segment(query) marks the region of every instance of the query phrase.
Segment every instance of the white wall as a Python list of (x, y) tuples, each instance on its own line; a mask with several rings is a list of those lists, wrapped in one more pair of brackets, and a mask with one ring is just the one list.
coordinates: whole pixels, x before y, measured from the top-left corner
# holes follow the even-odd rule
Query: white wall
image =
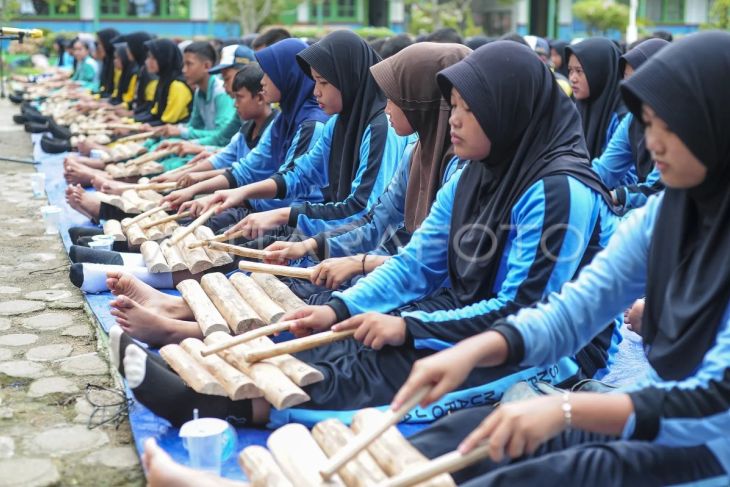
[(710, 8), (708, 0), (686, 0), (685, 5), (685, 23), (690, 24), (699, 24), (707, 22), (708, 18), (709, 8)]
[[(191, 20), (198, 21), (207, 21), (210, 15), (209, 10), (208, 0), (190, 0), (190, 16)], [(211, 2), (215, 5), (215, 0)]]
[(94, 16), (94, 8), (95, 10), (94, 1), (96, 0), (79, 0), (79, 11), (81, 20), (93, 20)]

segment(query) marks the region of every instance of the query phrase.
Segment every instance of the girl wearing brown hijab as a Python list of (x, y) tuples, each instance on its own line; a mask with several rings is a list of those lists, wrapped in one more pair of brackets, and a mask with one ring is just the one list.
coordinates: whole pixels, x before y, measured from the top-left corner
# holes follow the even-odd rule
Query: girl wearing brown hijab
[(280, 263), (313, 254), (322, 262), (316, 266), (310, 282), (293, 280), (289, 283), (294, 291), (313, 304), (326, 301), (330, 296), (325, 288), (336, 289), (354, 277), (371, 272), (410, 240), (411, 233), (416, 230), (427, 215), (441, 185), (459, 171), (460, 162), (454, 154), (451, 146), (448, 123), (450, 108), (441, 95), (436, 80), (436, 73), (466, 57), (472, 51), (465, 46), (457, 44), (418, 43), (410, 46), (393, 56), (371, 67), (371, 73), (388, 99), (386, 112), (396, 133), (401, 136), (418, 135), (418, 140), (410, 145), (403, 158), (396, 176), (373, 209), (362, 218), (331, 232), (324, 232), (302, 242), (278, 242), (269, 246), (270, 262)]

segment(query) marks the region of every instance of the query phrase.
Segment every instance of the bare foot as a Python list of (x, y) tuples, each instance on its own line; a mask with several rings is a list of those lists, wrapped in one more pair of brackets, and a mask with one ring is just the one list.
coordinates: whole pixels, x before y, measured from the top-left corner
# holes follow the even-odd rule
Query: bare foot
[(149, 438), (144, 445), (144, 453), (142, 459), (143, 465), (146, 472), (148, 485), (150, 487), (170, 486), (183, 487), (226, 487), (245, 486), (249, 484), (222, 478), (211, 473), (195, 470), (177, 463), (163, 450), (158, 446), (153, 438)]
[(93, 195), (88, 193), (79, 185), (74, 186), (69, 186), (66, 191), (66, 198), (67, 202), (72, 208), (86, 216), (93, 221), (98, 221), (101, 204), (100, 200)]
[(85, 186), (90, 185), (93, 177), (99, 174), (107, 174), (102, 171), (96, 170), (75, 161), (68, 161), (64, 163), (64, 177), (69, 184), (81, 184)]
[(109, 271), (107, 275), (106, 285), (115, 296), (126, 296), (141, 305), (153, 311), (157, 314), (164, 317), (181, 320), (194, 320), (193, 313), (183, 298), (164, 293), (150, 286), (134, 276), (120, 271)]
[(110, 314), (116, 318), (116, 323), (130, 336), (151, 346), (162, 346), (168, 344), (177, 344), (186, 338), (204, 338), (197, 322), (180, 320), (164, 317), (152, 309), (141, 305), (124, 295), (120, 295), (109, 304), (112, 308)]
[(107, 194), (120, 195), (126, 190), (134, 187), (133, 184), (102, 177), (95, 177), (92, 183), (96, 189), (101, 191)]

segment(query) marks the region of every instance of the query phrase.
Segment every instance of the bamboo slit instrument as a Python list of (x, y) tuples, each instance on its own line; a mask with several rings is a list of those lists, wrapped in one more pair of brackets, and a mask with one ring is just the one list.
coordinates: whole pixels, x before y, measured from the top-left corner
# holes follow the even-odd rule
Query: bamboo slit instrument
[(199, 241), (188, 246), (189, 249), (204, 247), (225, 252), (247, 258), (264, 259), (265, 251), (256, 249), (249, 249), (247, 248), (209, 240)]
[(185, 218), (190, 216), (190, 211), (184, 211), (184, 212), (171, 215), (162, 218), (158, 220), (153, 221), (140, 226), (141, 229), (145, 230), (152, 227), (160, 225), (165, 224), (172, 221), (176, 221), (180, 219)]
[(458, 471), (489, 456), (489, 447), (488, 442), (484, 442), (467, 453), (462, 455), (459, 451), (453, 451), (440, 456), (422, 465), (418, 465), (382, 482), (378, 487), (408, 487), (432, 478), (438, 475)]
[(252, 272), (257, 272), (302, 279), (309, 280), (312, 274), (312, 269), (308, 268), (291, 267), (287, 266), (261, 263), (245, 261), (239, 261), (239, 269), (243, 271)]
[(188, 235), (192, 233), (198, 227), (202, 225), (208, 221), (215, 213), (220, 206), (220, 204), (217, 204), (207, 210), (196, 219), (178, 233), (172, 236), (170, 240), (172, 244), (176, 245)]
[(169, 149), (164, 149), (151, 152), (130, 160), (123, 164), (128, 166), (141, 165), (149, 162), (156, 161), (160, 159), (168, 156), (174, 154), (174, 151)]
[(320, 471), (321, 475), (325, 480), (329, 479), (345, 464), (365, 449), (379, 436), (392, 426), (396, 424), (424, 398), (431, 388), (430, 386), (426, 386), (417, 390), (400, 408), (386, 412), (382, 422), (373, 429), (358, 435), (344, 448), (337, 452)]
[(252, 363), (285, 354), (289, 354), (307, 350), (338, 341), (346, 339), (354, 335), (355, 330), (347, 330), (338, 332), (331, 331), (327, 331), (288, 341), (279, 343), (267, 348), (249, 351), (244, 353), (245, 360)]
[(169, 207), (166, 203), (146, 211), (128, 220), (127, 221), (126, 225), (121, 225), (124, 227), (128, 227), (140, 221), (149, 216), (162, 211), (167, 210)]
[(208, 347), (201, 351), (201, 355), (205, 357), (219, 352), (243, 343), (248, 342), (257, 338), (285, 331), (287, 332), (293, 321), (287, 321), (265, 326), (249, 331), (234, 337), (230, 340), (213, 346)]

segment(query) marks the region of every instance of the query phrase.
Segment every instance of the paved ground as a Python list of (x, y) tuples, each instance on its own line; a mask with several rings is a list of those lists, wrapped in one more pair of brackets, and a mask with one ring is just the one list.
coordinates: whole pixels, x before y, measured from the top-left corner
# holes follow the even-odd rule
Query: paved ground
[[(90, 429), (86, 425), (99, 423), (118, 411), (119, 395), (110, 392), (87, 391), (87, 384), (116, 388), (108, 364), (104, 336), (97, 335), (97, 328), (85, 310), (82, 295), (68, 280), (68, 260), (58, 236), (45, 236), (39, 210), (47, 201), (32, 198), (28, 175), (34, 171), (33, 166), (0, 161), (0, 487), (12, 486), (27, 487), (53, 485), (104, 486), (143, 485), (143, 477), (126, 420), (118, 427), (107, 424)], [(5, 100), (0, 100), (0, 156), (28, 159), (31, 152), (30, 137), (11, 119), (18, 109)], [(94, 408), (87, 399), (104, 406), (92, 415)]]

